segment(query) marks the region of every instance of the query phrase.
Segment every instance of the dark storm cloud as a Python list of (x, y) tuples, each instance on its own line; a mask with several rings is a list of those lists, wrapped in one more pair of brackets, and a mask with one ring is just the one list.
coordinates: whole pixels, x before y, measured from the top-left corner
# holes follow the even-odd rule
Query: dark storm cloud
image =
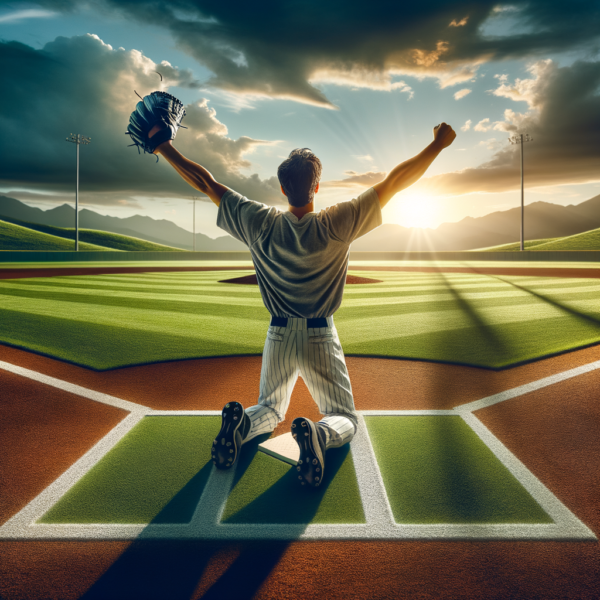
[(503, 81), (493, 94), (528, 103), (524, 113), (509, 109), (505, 111), (504, 120), (487, 124), (486, 137), (491, 130), (504, 145), (504, 149), (496, 153), (492, 160), (478, 167), (441, 175), (423, 181), (421, 186), (437, 193), (455, 195), (479, 191), (498, 192), (520, 187), (520, 151), (518, 146), (510, 146), (507, 138), (515, 133), (529, 133), (534, 141), (524, 144), (525, 166), (525, 181), (527, 186), (541, 186), (600, 181), (600, 62), (579, 61), (568, 67), (559, 68), (550, 60), (536, 62), (530, 69), (532, 78), (517, 80), (512, 84)]
[[(0, 185), (6, 189), (16, 187), (54, 192), (72, 191), (74, 184), (76, 146), (64, 140), (71, 133), (79, 133), (92, 138), (91, 145), (81, 147), (81, 189), (88, 193), (88, 199), (99, 204), (121, 204), (135, 196), (190, 196), (195, 192), (162, 160), (157, 164), (154, 156), (139, 154), (124, 134), (131, 112), (139, 100), (134, 90), (143, 95), (170, 86), (199, 87), (190, 71), (177, 69), (166, 62), (158, 65), (137, 51), (115, 50), (92, 34), (70, 38), (59, 37), (39, 51), (18, 42), (0, 42), (0, 67), (4, 78), (0, 98)], [(227, 137), (227, 129), (205, 99), (186, 107), (187, 115), (183, 122), (189, 129), (179, 131), (176, 144), (181, 151), (210, 170), (219, 181), (263, 201), (279, 202), (281, 194), (275, 178), (267, 181), (241, 175), (238, 169), (252, 166), (242, 155), (258, 145), (271, 143), (244, 137), (235, 140)], [(155, 70), (164, 74), (162, 83)]]
[[(171, 32), (179, 46), (214, 73), (206, 84), (235, 92), (289, 98), (328, 107), (333, 106), (316, 85), (328, 81), (390, 90), (395, 75), (407, 74), (436, 77), (442, 86), (454, 85), (471, 79), (481, 63), (493, 60), (528, 57), (577, 48), (598, 48), (600, 32), (600, 2), (585, 0), (563, 2), (544, 0), (518, 0), (499, 3), (495, 0), (461, 1), (434, 0), (408, 3), (386, 0), (363, 2), (308, 0), (297, 2), (274, 0), (259, 2), (211, 0), (91, 0), (89, 4), (103, 10), (113, 10), (138, 21), (165, 27)], [(507, 17), (519, 25), (506, 35), (490, 37), (482, 32), (482, 24), (496, 29)], [(78, 3), (65, 0), (41, 0), (40, 5), (57, 10), (76, 10)]]

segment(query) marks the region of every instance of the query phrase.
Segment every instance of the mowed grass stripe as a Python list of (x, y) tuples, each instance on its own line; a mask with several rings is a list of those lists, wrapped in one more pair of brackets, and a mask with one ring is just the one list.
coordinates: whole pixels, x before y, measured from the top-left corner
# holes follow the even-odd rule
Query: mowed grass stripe
[[(216, 283), (224, 272), (184, 273), (190, 283), (201, 283), (215, 291), (135, 290), (104, 284), (95, 289), (98, 277), (67, 277), (40, 285), (36, 279), (0, 283), (0, 309), (4, 309), (0, 341), (62, 358), (97, 369), (167, 360), (236, 354), (261, 354), (269, 319), (256, 286), (240, 286)], [(572, 285), (573, 280), (552, 279), (553, 284), (522, 291), (507, 282), (491, 293), (450, 286), (441, 293), (403, 295), (400, 291), (383, 297), (376, 286), (391, 287), (386, 273), (377, 275), (385, 280), (383, 284), (357, 286), (364, 290), (362, 297), (346, 293), (342, 306), (334, 318), (346, 354), (414, 358), (483, 366), (499, 367), (593, 343), (598, 339), (599, 305), (595, 286)], [(560, 331), (568, 329), (567, 323), (577, 324), (576, 334), (567, 339), (555, 337), (549, 323), (555, 321)], [(513, 334), (515, 338), (499, 344), (506, 326), (516, 324)], [(429, 278), (438, 286), (442, 280), (437, 275)], [(115, 275), (111, 280), (124, 284), (124, 278)], [(142, 283), (148, 279), (137, 275), (133, 279)], [(471, 347), (460, 340), (471, 339)], [(85, 351), (78, 349), (83, 338)], [(135, 340), (138, 348), (128, 340)]]
[(79, 301), (78, 297), (82, 297), (85, 303), (91, 302), (95, 304), (116, 303), (121, 300), (125, 306), (128, 301), (133, 305), (133, 301), (142, 302), (149, 307), (156, 301), (163, 301), (169, 303), (192, 303), (199, 304), (203, 303), (225, 305), (250, 306), (255, 308), (264, 306), (258, 290), (254, 297), (248, 296), (208, 294), (179, 294), (159, 293), (147, 291), (135, 291), (131, 292), (118, 289), (96, 289), (92, 295), (87, 288), (67, 288), (57, 292), (55, 288), (36, 285), (24, 285), (1, 282), (0, 287), (0, 295), (15, 296), (51, 300), (59, 300), (75, 302)]
[[(600, 332), (598, 326), (584, 321), (574, 321), (566, 316), (561, 318), (549, 319), (543, 322), (543, 326), (539, 323), (512, 323), (497, 327), (489, 327), (477, 325), (455, 329), (436, 330), (426, 333), (403, 336), (397, 336), (353, 343), (343, 342), (346, 356), (366, 356), (390, 358), (403, 357), (403, 358), (482, 367), (504, 368), (544, 357), (552, 356), (573, 349), (575, 339), (579, 348), (600, 343)], [(439, 382), (440, 389), (444, 390), (445, 382)]]
[(382, 417), (366, 417), (367, 427), (395, 520), (403, 524), (433, 524), (552, 523), (551, 519), (483, 442), (459, 416), (416, 416)]
[(25, 289), (40, 285), (50, 291), (58, 289), (72, 290), (76, 289), (92, 291), (97, 290), (101, 291), (109, 289), (118, 292), (129, 292), (133, 293), (146, 292), (153, 292), (167, 296), (179, 295), (184, 296), (197, 295), (216, 295), (220, 293), (235, 294), (240, 297), (260, 297), (258, 289), (247, 286), (238, 286), (230, 285), (226, 287), (213, 285), (195, 286), (146, 285), (96, 282), (59, 281), (52, 281), (36, 282), (32, 280), (18, 280), (18, 284), (10, 284), (18, 287), (16, 289)]
[(328, 450), (324, 481), (321, 487), (315, 488), (299, 485), (296, 468), (262, 452), (257, 452), (230, 494), (221, 521), (227, 524), (338, 524), (365, 523), (365, 519), (352, 457), (347, 446), (343, 448)]
[[(106, 370), (129, 365), (140, 365), (175, 360), (221, 356), (260, 355), (264, 344), (264, 328), (262, 337), (256, 332), (247, 332), (248, 323), (240, 322), (238, 329), (228, 320), (220, 320), (220, 324), (206, 326), (211, 318), (204, 319), (200, 327), (188, 324), (178, 328), (159, 328), (152, 330), (116, 325), (109, 319), (100, 324), (64, 318), (0, 310), (0, 321), (4, 323), (1, 341), (6, 344), (97, 370)], [(177, 394), (177, 382), (173, 382), (172, 393)]]
[(221, 417), (175, 416), (146, 417), (79, 481), (40, 519), (39, 523), (119, 523), (123, 524), (170, 523), (185, 523), (190, 521), (212, 468), (210, 448), (220, 428)]

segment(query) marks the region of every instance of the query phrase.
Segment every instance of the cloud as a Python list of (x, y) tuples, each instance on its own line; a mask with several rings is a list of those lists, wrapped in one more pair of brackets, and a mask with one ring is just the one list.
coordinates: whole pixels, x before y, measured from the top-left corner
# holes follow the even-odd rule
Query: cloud
[[(91, 137), (91, 144), (80, 149), (80, 189), (88, 204), (111, 205), (137, 196), (164, 197), (189, 196), (194, 192), (163, 159), (157, 164), (154, 156), (139, 154), (124, 134), (131, 112), (139, 101), (134, 90), (142, 95), (171, 86), (200, 87), (191, 72), (165, 63), (157, 64), (136, 50), (113, 49), (94, 34), (68, 38), (60, 37), (38, 50), (17, 42), (0, 42), (0, 60), (3, 65), (3, 92), (0, 96), (0, 156), (0, 185), (5, 189), (14, 188), (71, 194), (75, 176), (75, 145), (64, 142), (69, 133), (78, 133)], [(263, 180), (256, 175), (246, 176), (239, 171), (252, 167), (246, 157), (259, 145), (270, 145), (276, 142), (245, 137), (231, 139), (225, 126), (205, 98), (186, 106), (185, 129), (179, 130), (175, 145), (184, 155), (206, 167), (217, 180), (241, 193), (267, 203), (282, 203), (277, 177)], [(162, 83), (155, 71), (163, 73)]]
[[(478, 123), (486, 131), (491, 128), (509, 133), (529, 133), (534, 140), (524, 145), (525, 187), (561, 185), (600, 181), (600, 61), (578, 61), (567, 67), (558, 67), (553, 61), (543, 60), (531, 65), (529, 71), (533, 76), (529, 79), (518, 79), (512, 85), (500, 80), (499, 93), (518, 101), (526, 101), (529, 109), (522, 113), (509, 109), (504, 112), (504, 119), (491, 125), (489, 118)], [(476, 167), (436, 176), (423, 181), (419, 184), (432, 193), (455, 195), (477, 192), (502, 192), (520, 187), (520, 147), (508, 145), (508, 140), (501, 140), (502, 144), (491, 160)]]
[(348, 176), (340, 180), (333, 180), (321, 182), (320, 187), (327, 188), (333, 188), (370, 187), (381, 181), (385, 178), (386, 174), (385, 172), (370, 171), (362, 173), (359, 173), (352, 170), (348, 170), (343, 173)]
[(459, 100), (470, 94), (472, 90), (470, 89), (465, 88), (458, 91), (454, 94), (454, 96), (455, 100)]
[(499, 150), (503, 145), (504, 144), (495, 138), (490, 138), (490, 139), (482, 141), (480, 141), (477, 145), (477, 146), (486, 148), (488, 150)]
[(470, 119), (465, 122), (465, 124), (461, 127), (461, 131), (466, 131), (470, 130), (472, 122), (472, 120)]
[(477, 123), (474, 127), (475, 132), (476, 131), (483, 132), (489, 131), (492, 127), (492, 125), (489, 118), (485, 118)]
[(469, 16), (465, 17), (459, 21), (455, 19), (454, 19), (449, 23), (449, 27), (461, 27), (466, 25), (468, 21), (468, 17)]
[(15, 23), (28, 19), (39, 18), (49, 18), (57, 16), (58, 12), (39, 9), (25, 9), (2, 15), (0, 15), (0, 24)]
[[(502, 6), (494, 0), (448, 2), (443, 0), (406, 4), (374, 0), (366, 7), (362, 4), (306, 0), (301, 3), (282, 2), (254, 3), (238, 0), (218, 3), (207, 0), (178, 0), (174, 3), (151, 0), (89, 0), (84, 4), (100, 10), (111, 10), (132, 20), (161, 27), (169, 31), (178, 47), (213, 73), (205, 84), (233, 94), (254, 98), (283, 98), (334, 109), (335, 105), (317, 85), (325, 82), (393, 91), (392, 79), (397, 76), (432, 77), (443, 87), (453, 86), (472, 79), (483, 63), (587, 48), (598, 41), (600, 28), (596, 2), (561, 3), (544, 0), (514, 0), (511, 14), (532, 31), (526, 35), (522, 31), (508, 32), (501, 36), (487, 34), (486, 25), (493, 27)], [(39, 6), (60, 11), (76, 11), (82, 3), (77, 0), (38, 0)]]

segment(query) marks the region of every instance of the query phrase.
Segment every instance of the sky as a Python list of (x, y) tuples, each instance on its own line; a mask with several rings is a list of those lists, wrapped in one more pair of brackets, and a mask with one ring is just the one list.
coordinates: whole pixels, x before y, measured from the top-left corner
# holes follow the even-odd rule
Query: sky
[(0, 65), (3, 83), (0, 98), (0, 193), (44, 209), (75, 201), (76, 147), (65, 140), (72, 132), (91, 137), (91, 144), (80, 148), (80, 207), (123, 218), (136, 214), (169, 220), (192, 231), (192, 199), (196, 196), (196, 230), (214, 238), (225, 234), (216, 225), (217, 206), (183, 182), (166, 162), (137, 152), (124, 132), (140, 95), (163, 89), (183, 100), (187, 112), (174, 144), (184, 155), (206, 167), (218, 181), (254, 200), (287, 209), (276, 175), (277, 168), (293, 148), (308, 147), (322, 160), (323, 172), (315, 210), (355, 197), (380, 180), (396, 165), (419, 153), (431, 142), (433, 126), (445, 121), (458, 133), (453, 145), (443, 151), (418, 183), (398, 194), (383, 210), (383, 221), (410, 227), (430, 227), (520, 206), (520, 147), (509, 144), (508, 137), (526, 132), (533, 140), (523, 145), (525, 169), (525, 204), (542, 201), (563, 205), (580, 203), (600, 193), (600, 1), (517, 0), (508, 3), (428, 0), (415, 3), (384, 0), (357, 3), (350, 0), (266, 0), (259, 2), (200, 0), (41, 0), (35, 3), (0, 0)]

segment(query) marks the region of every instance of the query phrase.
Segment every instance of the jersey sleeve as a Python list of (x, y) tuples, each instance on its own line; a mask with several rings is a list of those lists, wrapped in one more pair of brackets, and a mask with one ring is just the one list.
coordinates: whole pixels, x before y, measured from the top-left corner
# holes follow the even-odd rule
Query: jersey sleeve
[(382, 214), (378, 196), (374, 188), (370, 188), (353, 200), (339, 203), (324, 210), (324, 218), (331, 234), (338, 239), (349, 244), (382, 224)]
[(221, 197), (217, 217), (217, 226), (248, 246), (252, 245), (260, 236), (276, 209), (255, 201), (248, 199), (234, 191), (229, 190)]

